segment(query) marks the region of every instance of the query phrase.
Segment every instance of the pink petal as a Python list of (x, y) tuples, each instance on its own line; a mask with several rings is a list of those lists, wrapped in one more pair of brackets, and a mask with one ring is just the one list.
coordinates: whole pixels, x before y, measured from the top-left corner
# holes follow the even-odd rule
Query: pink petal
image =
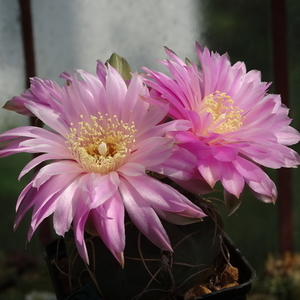
[(131, 219), (140, 231), (151, 241), (157, 246), (164, 250), (172, 251), (172, 249), (168, 236), (157, 215), (151, 207), (138, 193), (133, 186), (124, 179), (122, 179), (120, 185), (120, 191), (123, 201), (125, 207)]
[(17, 212), (15, 218), (14, 226), (14, 230), (16, 230), (27, 211), (33, 206), (36, 200), (35, 195), (36, 197), (36, 189), (32, 188), (32, 182), (30, 182), (23, 190), (19, 196), (16, 206), (16, 210)]
[(91, 210), (90, 215), (97, 230), (99, 234), (103, 241), (122, 266), (124, 265), (124, 260), (123, 253), (125, 246), (125, 242), (124, 207), (122, 199), (118, 191), (112, 197), (101, 206), (98, 207), (93, 210)]
[(205, 194), (213, 192), (213, 190), (211, 186), (206, 182), (202, 176), (198, 173), (192, 179), (188, 180), (180, 180), (176, 178), (172, 178), (172, 180), (178, 184), (178, 185), (191, 192), (191, 193), (200, 194)]
[(24, 138), (21, 138), (15, 140), (9, 141), (2, 145), (0, 145), (0, 157), (4, 157), (18, 153), (25, 152), (31, 152), (32, 149), (30, 147), (22, 145), (21, 147), (21, 144), (28, 139)]
[(300, 140), (300, 136), (299, 132), (295, 129), (289, 126), (288, 127), (284, 129), (285, 130), (277, 133), (276, 132), (276, 136), (278, 139), (278, 143), (285, 145), (292, 145), (298, 143)]
[(212, 188), (215, 184), (221, 177), (223, 165), (217, 160), (211, 156), (204, 160), (200, 160), (198, 163), (198, 169), (200, 173), (206, 181)]
[(169, 222), (170, 223), (178, 225), (186, 225), (195, 223), (203, 221), (201, 220), (203, 219), (196, 218), (192, 218), (183, 216), (176, 213), (171, 212), (162, 210), (156, 208), (155, 210), (158, 215), (163, 219)]
[(18, 178), (19, 181), (25, 174), (26, 174), (38, 165), (43, 162), (47, 160), (57, 159), (61, 159), (61, 157), (60, 155), (52, 154), (42, 154), (32, 159), (22, 170)]
[(42, 128), (30, 126), (22, 126), (24, 127), (19, 127), (9, 130), (5, 132), (0, 135), (0, 142), (5, 142), (11, 139), (23, 137), (38, 139), (40, 138), (43, 139), (47, 139), (52, 142), (56, 142), (58, 144), (63, 144), (65, 143), (65, 139), (59, 135), (55, 133), (48, 130), (46, 130)]
[(146, 139), (148, 140), (143, 140), (141, 143), (136, 145), (137, 150), (131, 154), (130, 161), (132, 163), (136, 163), (141, 164), (147, 168), (151, 166), (159, 164), (165, 161), (169, 157), (171, 156), (172, 146), (173, 144), (171, 139), (167, 139), (162, 137), (158, 137), (154, 137)]
[(246, 179), (245, 180), (252, 192), (255, 196), (257, 198), (263, 202), (268, 203), (275, 203), (275, 202), (277, 198), (277, 189), (274, 183), (269, 177), (268, 175), (263, 172), (262, 172), (261, 176), (264, 177), (259, 182)]
[(69, 231), (72, 221), (77, 209), (77, 204), (79, 199), (79, 195), (81, 195), (78, 184), (76, 179), (68, 185), (60, 194), (56, 201), (56, 205), (55, 210), (53, 216), (53, 222), (55, 231), (59, 235), (64, 236), (65, 232)]
[(127, 120), (130, 122), (134, 120), (139, 128), (143, 123), (143, 117), (146, 115), (149, 108), (149, 104), (142, 100), (141, 102), (140, 95), (148, 95), (148, 89), (144, 85), (142, 81), (140, 76), (136, 73), (134, 73), (130, 82), (127, 92), (125, 96), (124, 103), (126, 103), (126, 107), (129, 108), (121, 111), (122, 116), (121, 117), (122, 120)]
[(79, 166), (77, 162), (67, 160), (65, 161), (59, 161), (51, 163), (41, 168), (36, 176), (33, 181), (33, 183), (34, 187), (38, 188), (43, 184), (50, 178), (55, 175), (64, 174), (73, 174), (78, 175), (82, 173), (84, 173), (82, 168)]
[(238, 150), (237, 148), (222, 146), (218, 146), (220, 147), (212, 147), (211, 153), (213, 157), (219, 161), (224, 162), (230, 162), (236, 159), (238, 154)]
[(78, 184), (80, 188), (81, 196), (89, 209), (93, 209), (101, 205), (113, 196), (117, 190), (120, 182), (115, 171), (107, 174), (103, 175), (95, 173), (88, 173), (80, 177)]
[(222, 175), (220, 179), (224, 188), (230, 193), (239, 198), (241, 193), (242, 193), (244, 186), (244, 178), (240, 174), (234, 167), (232, 163), (223, 163), (222, 166)]
[(150, 108), (148, 104), (147, 114), (143, 115), (141, 110), (140, 112), (135, 108), (130, 119), (130, 120), (134, 120), (135, 125), (138, 129), (136, 136), (137, 139), (142, 140), (146, 139), (147, 137), (154, 136), (148, 131), (154, 131), (155, 136), (159, 136), (164, 135), (167, 131), (167, 129), (164, 130), (163, 133), (159, 132), (159, 127), (155, 126), (156, 125), (164, 119), (164, 118), (167, 114), (168, 110), (168, 106), (164, 105), (154, 106), (150, 106)]
[(130, 177), (126, 178), (131, 186), (135, 187), (136, 193), (138, 193), (152, 208), (156, 209), (156, 208), (172, 212), (176, 212), (180, 215), (193, 218), (201, 218), (205, 216), (205, 215), (201, 209), (190, 201), (184, 196), (175, 189), (172, 188), (172, 187), (146, 175), (142, 176), (136, 177)]
[(69, 126), (62, 118), (60, 114), (52, 109), (35, 103), (26, 103), (25, 106), (39, 119), (45, 124), (47, 125), (63, 136), (65, 136), (70, 133), (69, 132)]
[(236, 169), (244, 178), (249, 180), (254, 181), (260, 182), (262, 180), (263, 172), (261, 168), (254, 163), (246, 159), (241, 157), (236, 157), (238, 158), (234, 161), (232, 163)]
[(118, 168), (118, 173), (122, 175), (129, 176), (139, 176), (145, 174), (145, 166), (144, 166), (141, 164), (129, 162), (130, 163), (125, 163), (125, 164)]
[(124, 104), (124, 100), (127, 90), (127, 88), (125, 82), (122, 78), (120, 74), (112, 67), (108, 64), (108, 70), (106, 78), (106, 95), (107, 99), (106, 102), (109, 103), (108, 110), (108, 112), (110, 116), (117, 115), (118, 118), (122, 118), (120, 113), (122, 110)]
[(184, 148), (176, 147), (174, 145), (172, 155), (164, 162), (158, 165), (154, 166), (148, 166), (148, 169), (154, 172), (162, 174), (171, 178), (179, 180), (188, 181), (192, 179), (195, 175), (195, 166), (197, 163), (196, 156), (195, 156)]
[(74, 234), (76, 245), (78, 252), (83, 260), (88, 264), (89, 264), (89, 259), (85, 241), (85, 232), (84, 230), (86, 221), (89, 215), (89, 211), (84, 204), (79, 201), (78, 206), (78, 208), (74, 216), (73, 224), (74, 226)]

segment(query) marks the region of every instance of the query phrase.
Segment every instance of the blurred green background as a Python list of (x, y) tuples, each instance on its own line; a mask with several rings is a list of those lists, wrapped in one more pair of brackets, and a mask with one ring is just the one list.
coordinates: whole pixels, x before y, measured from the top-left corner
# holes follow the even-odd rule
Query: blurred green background
[[(229, 52), (232, 63), (239, 61), (245, 61), (248, 70), (256, 69), (261, 71), (263, 81), (272, 82), (274, 78), (272, 41), (270, 0), (241, 0), (237, 1), (223, 0), (203, 0), (205, 29), (203, 38), (210, 49), (221, 53)], [(264, 204), (257, 200), (249, 193), (245, 191), (242, 205), (233, 216), (225, 217), (225, 227), (228, 234), (256, 270), (259, 277), (263, 270), (268, 253), (279, 254), (278, 223), (278, 205)], [(11, 253), (24, 253), (25, 243), (29, 222), (29, 213), (15, 234), (12, 229), (15, 212), (15, 205), (17, 197), (32, 175), (28, 174), (20, 182), (16, 179), (23, 166), (31, 159), (31, 155), (21, 154), (0, 160), (0, 177), (2, 189), (0, 191), (0, 209), (1, 215), (0, 238), (1, 242), (0, 267), (2, 262), (1, 257)], [(300, 76), (300, 38), (299, 34), (300, 22), (300, 1), (294, 0), (287, 0), (288, 40), (289, 82), (291, 116), (293, 120), (292, 126), (300, 130), (300, 104), (298, 98), (298, 91)], [(293, 201), (294, 223), (294, 233), (295, 251), (300, 252), (300, 197), (297, 190), (300, 176), (299, 169), (293, 169)], [(39, 232), (37, 232), (27, 247), (26, 253), (42, 261), (42, 249)], [(270, 175), (277, 183), (277, 171), (270, 171)], [(294, 149), (300, 153), (300, 145), (295, 145)], [(1, 128), (2, 132), (9, 128)]]

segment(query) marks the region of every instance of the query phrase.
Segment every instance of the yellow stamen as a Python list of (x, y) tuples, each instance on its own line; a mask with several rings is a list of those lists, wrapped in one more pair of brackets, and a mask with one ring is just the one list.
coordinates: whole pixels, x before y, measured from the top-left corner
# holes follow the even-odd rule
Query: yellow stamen
[[(77, 125), (72, 123), (70, 129), (70, 133), (67, 137), (68, 139), (67, 143), (69, 149), (78, 163), (82, 166), (85, 171), (106, 174), (118, 168), (118, 167), (132, 150), (135, 142), (134, 135), (136, 131), (134, 123), (129, 124), (119, 120), (116, 115), (110, 118), (107, 114), (103, 116), (100, 112), (97, 116), (90, 116), (90, 121), (80, 121)], [(79, 117), (83, 120), (83, 115)]]
[(220, 134), (234, 131), (238, 129), (242, 126), (243, 122), (242, 121), (244, 117), (242, 116), (243, 110), (240, 110), (239, 107), (234, 107), (233, 105), (234, 103), (231, 97), (224, 93), (218, 92), (220, 91), (215, 91), (214, 93), (207, 96), (203, 99), (203, 105), (204, 103), (203, 109), (211, 114), (213, 119), (213, 123), (207, 130), (213, 131)]

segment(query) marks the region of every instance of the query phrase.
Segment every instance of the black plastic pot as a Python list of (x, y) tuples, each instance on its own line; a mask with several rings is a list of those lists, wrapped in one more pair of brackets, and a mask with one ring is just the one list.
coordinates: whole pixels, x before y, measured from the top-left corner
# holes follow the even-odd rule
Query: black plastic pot
[(229, 251), (230, 257), (230, 262), (233, 266), (238, 268), (239, 272), (239, 285), (227, 288), (208, 294), (192, 298), (191, 300), (200, 300), (204, 299), (211, 300), (247, 300), (247, 295), (250, 291), (252, 287), (252, 283), (256, 276), (256, 272), (255, 271), (246, 259), (230, 239), (226, 236), (224, 239), (224, 243)]
[[(66, 276), (62, 278), (61, 274), (64, 272), (58, 265), (63, 265), (67, 258), (64, 244), (61, 239), (57, 239), (50, 244), (45, 248), (45, 257), (53, 284), (56, 295), (58, 300), (106, 300), (99, 297), (89, 286), (85, 286), (71, 293), (68, 291), (64, 290), (63, 280), (66, 280)], [(229, 238), (225, 236), (224, 240), (225, 244), (229, 251), (230, 257), (230, 263), (239, 270), (239, 285), (213, 292), (213, 293), (195, 297), (189, 300), (203, 300), (201, 299), (214, 300), (224, 299), (233, 300), (246, 300), (247, 296), (251, 289), (253, 281), (255, 277), (255, 271)]]

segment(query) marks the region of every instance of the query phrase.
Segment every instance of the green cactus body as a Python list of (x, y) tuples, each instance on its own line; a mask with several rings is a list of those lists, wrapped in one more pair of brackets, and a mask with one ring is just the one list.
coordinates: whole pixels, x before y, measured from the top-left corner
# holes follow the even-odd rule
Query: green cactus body
[(222, 221), (218, 213), (212, 209), (208, 209), (205, 203), (206, 211), (209, 215), (200, 222), (188, 225), (180, 226), (164, 222), (162, 222), (169, 236), (174, 252), (163, 251), (153, 244), (129, 221), (126, 226), (126, 247), (124, 252), (125, 264), (123, 269), (99, 237), (88, 236), (86, 240), (91, 264), (86, 265), (82, 260), (76, 250), (73, 237), (66, 237), (65, 242), (68, 254), (69, 266), (69, 272), (75, 287), (89, 285), (100, 295), (101, 299), (110, 300), (149, 300), (172, 299), (182, 299), (184, 292), (198, 284), (202, 283), (214, 271), (215, 263), (221, 252), (222, 232)]

